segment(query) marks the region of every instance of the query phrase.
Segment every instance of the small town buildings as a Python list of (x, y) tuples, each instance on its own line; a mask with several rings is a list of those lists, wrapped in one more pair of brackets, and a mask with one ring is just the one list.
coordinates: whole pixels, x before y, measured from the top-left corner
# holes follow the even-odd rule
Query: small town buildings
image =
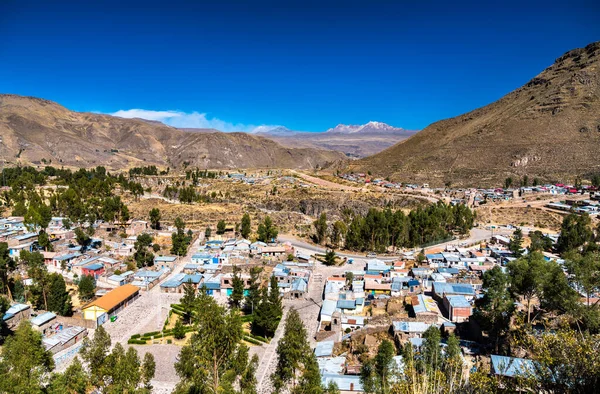
[(42, 343), (45, 348), (53, 354), (55, 354), (72, 346), (82, 341), (87, 335), (87, 329), (83, 328), (84, 327), (72, 326), (64, 329), (55, 335), (50, 337), (46, 337), (42, 339)]
[(6, 312), (3, 317), (3, 319), (8, 328), (12, 330), (17, 327), (22, 320), (28, 320), (31, 315), (31, 307), (26, 304), (22, 304), (13, 304)]
[(448, 318), (453, 322), (459, 323), (468, 320), (472, 313), (472, 308), (470, 304), (467, 300), (464, 295), (445, 295), (443, 301), (444, 306), (448, 312)]
[(33, 329), (45, 335), (47, 334), (47, 330), (52, 326), (56, 319), (56, 314), (51, 312), (46, 312), (33, 318), (30, 321)]
[(112, 290), (105, 295), (93, 301), (82, 307), (82, 310), (84, 319), (97, 321), (101, 315), (106, 314), (110, 316), (114, 315), (135, 300), (139, 295), (139, 288), (131, 284), (126, 284), (124, 285)]
[(154, 259), (154, 266), (160, 269), (165, 269), (172, 270), (177, 260), (177, 256), (156, 256)]
[(463, 295), (468, 300), (472, 300), (475, 296), (475, 291), (472, 285), (468, 284), (454, 283), (437, 282), (433, 282), (432, 286), (434, 298), (435, 298), (439, 301), (442, 301), (445, 295)]
[(135, 220), (130, 222), (128, 227), (126, 230), (126, 234), (129, 235), (134, 235), (136, 236), (140, 234), (149, 230), (149, 226), (148, 222), (141, 220)]
[(82, 276), (91, 276), (97, 279), (105, 272), (104, 265), (100, 263), (93, 263), (88, 265), (81, 267), (81, 272)]

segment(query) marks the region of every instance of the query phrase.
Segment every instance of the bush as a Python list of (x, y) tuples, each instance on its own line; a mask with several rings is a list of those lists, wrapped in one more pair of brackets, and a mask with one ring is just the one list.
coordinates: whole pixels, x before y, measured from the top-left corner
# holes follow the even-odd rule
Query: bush
[(351, 329), (350, 328), (346, 328), (345, 331), (346, 335), (347, 334), (351, 332)]
[(139, 334), (135, 334), (131, 336), (131, 339), (135, 339), (140, 338), (141, 335)]
[(262, 345), (262, 342), (259, 341), (247, 335), (245, 335), (243, 339), (244, 339), (244, 341), (248, 342), (255, 345)]
[(167, 344), (172, 344), (172, 340), (171, 339), (167, 339)]
[(242, 322), (246, 323), (248, 322), (252, 322), (254, 317), (253, 316), (252, 314), (248, 314), (250, 315), (246, 315), (242, 316)]
[(129, 339), (128, 342), (128, 344), (144, 345), (148, 343), (144, 340), (133, 339)]
[(142, 335), (144, 337), (156, 336), (156, 335), (160, 333), (160, 331), (152, 331), (154, 332), (149, 332)]
[(175, 325), (173, 329), (173, 335), (175, 339), (182, 339), (184, 338), (186, 333), (185, 328), (181, 320), (178, 320)]
[(254, 339), (264, 343), (269, 343), (269, 340), (263, 337), (262, 337), (251, 333), (247, 335)]

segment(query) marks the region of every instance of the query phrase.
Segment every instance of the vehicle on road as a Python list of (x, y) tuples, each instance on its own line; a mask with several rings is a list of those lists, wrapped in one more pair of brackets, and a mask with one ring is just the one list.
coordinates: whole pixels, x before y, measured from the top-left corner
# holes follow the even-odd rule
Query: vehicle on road
[(373, 252), (370, 252), (366, 254), (366, 257), (371, 258), (373, 258), (377, 256), (377, 254)]

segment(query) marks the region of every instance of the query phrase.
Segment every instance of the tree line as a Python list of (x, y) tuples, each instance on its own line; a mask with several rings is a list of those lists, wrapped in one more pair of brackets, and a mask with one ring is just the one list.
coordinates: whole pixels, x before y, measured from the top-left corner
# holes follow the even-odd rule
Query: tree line
[(402, 247), (412, 248), (426, 244), (446, 239), (455, 234), (467, 234), (473, 226), (476, 214), (463, 204), (449, 205), (439, 202), (434, 204), (412, 210), (407, 216), (402, 210), (393, 211), (389, 208), (382, 210), (371, 208), (365, 216), (348, 209), (344, 210), (342, 219), (332, 223), (328, 223), (326, 213), (322, 214), (313, 224), (315, 232), (313, 238), (316, 243), (330, 243), (334, 248), (341, 245), (350, 250), (385, 252), (390, 248), (394, 249)]

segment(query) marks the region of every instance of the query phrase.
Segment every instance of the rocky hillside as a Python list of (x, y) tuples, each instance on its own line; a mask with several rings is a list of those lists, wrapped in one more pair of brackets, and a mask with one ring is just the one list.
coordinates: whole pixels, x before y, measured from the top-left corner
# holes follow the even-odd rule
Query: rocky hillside
[(436, 185), (442, 185), (449, 182), (455, 185), (499, 185), (507, 176), (518, 177), (528, 175), (529, 179), (536, 177), (546, 180), (572, 180), (576, 177), (600, 171), (600, 57), (600, 41), (581, 48), (570, 51), (559, 58), (549, 67), (522, 87), (508, 94), (496, 102), (463, 115), (434, 123), (410, 138), (374, 156), (352, 163), (351, 169), (358, 171), (371, 171), (374, 175), (389, 176), (394, 180), (424, 182)]
[(257, 136), (239, 133), (204, 132), (200, 133), (187, 132), (158, 123), (137, 119), (125, 119), (106, 115), (73, 112), (51, 101), (14, 95), (0, 95), (0, 158), (9, 164), (26, 163), (48, 163), (83, 167), (103, 165), (114, 169), (146, 164), (155, 164), (176, 167), (186, 163), (204, 168), (310, 168), (323, 165), (345, 157), (341, 153), (324, 150), (296, 148), (286, 148), (273, 141)]

